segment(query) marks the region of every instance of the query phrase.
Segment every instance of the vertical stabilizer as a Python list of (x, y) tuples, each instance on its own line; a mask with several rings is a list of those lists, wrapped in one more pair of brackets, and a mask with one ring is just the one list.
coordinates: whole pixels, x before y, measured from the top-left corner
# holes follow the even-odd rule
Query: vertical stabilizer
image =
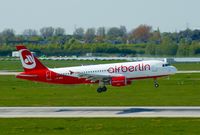
[(19, 52), (21, 62), (25, 72), (27, 72), (35, 70), (47, 69), (47, 67), (46, 67), (34, 56), (33, 55), (26, 47), (22, 45), (18, 45), (17, 47), (16, 45), (16, 48)]

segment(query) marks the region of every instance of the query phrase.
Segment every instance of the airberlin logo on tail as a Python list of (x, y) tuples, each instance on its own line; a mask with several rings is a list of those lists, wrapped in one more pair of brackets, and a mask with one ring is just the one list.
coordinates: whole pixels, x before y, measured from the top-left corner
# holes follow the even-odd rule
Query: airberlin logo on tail
[(23, 49), (19, 51), (20, 55), (20, 58), (22, 62), (23, 67), (28, 69), (32, 69), (36, 67), (36, 63), (34, 58), (30, 51), (26, 50), (27, 49)]

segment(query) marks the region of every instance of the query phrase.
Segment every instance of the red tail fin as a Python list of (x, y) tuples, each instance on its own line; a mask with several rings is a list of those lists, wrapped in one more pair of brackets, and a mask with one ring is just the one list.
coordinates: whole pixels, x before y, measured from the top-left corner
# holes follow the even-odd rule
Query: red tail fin
[(22, 45), (18, 45), (17, 47), (16, 45), (16, 48), (19, 52), (20, 57), (21, 61), (23, 67), (25, 72), (36, 70), (47, 69), (47, 67), (46, 67), (34, 56), (33, 55), (26, 47)]

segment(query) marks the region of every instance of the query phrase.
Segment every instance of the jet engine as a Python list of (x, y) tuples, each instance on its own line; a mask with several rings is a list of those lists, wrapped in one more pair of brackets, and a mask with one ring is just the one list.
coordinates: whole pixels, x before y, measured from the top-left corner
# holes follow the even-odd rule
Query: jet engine
[(126, 77), (124, 76), (119, 76), (117, 77), (112, 77), (110, 84), (113, 86), (119, 87), (129, 85), (131, 84), (131, 81), (126, 79)]

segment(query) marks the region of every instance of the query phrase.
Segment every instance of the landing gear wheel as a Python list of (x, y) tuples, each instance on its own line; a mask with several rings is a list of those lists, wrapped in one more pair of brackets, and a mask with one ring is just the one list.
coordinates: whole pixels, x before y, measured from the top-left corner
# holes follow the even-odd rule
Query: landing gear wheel
[(158, 89), (159, 85), (157, 81), (155, 77), (154, 81), (154, 85), (156, 89), (157, 87)]
[(102, 87), (102, 92), (106, 92), (107, 91), (107, 87), (105, 86)]
[(157, 89), (159, 86), (159, 85), (160, 84), (156, 83), (154, 84)]
[(98, 88), (97, 89), (98, 94), (99, 93), (103, 92), (101, 87), (100, 87)]
[(105, 86), (97, 88), (97, 92), (99, 93), (106, 92), (107, 91), (107, 87)]

